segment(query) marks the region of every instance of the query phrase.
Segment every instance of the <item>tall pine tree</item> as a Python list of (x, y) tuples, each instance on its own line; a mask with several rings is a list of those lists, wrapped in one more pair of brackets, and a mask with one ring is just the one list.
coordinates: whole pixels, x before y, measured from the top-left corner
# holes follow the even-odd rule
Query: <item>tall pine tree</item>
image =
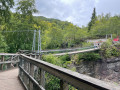
[(88, 24), (88, 33), (90, 31), (92, 26), (95, 24), (96, 18), (96, 9), (94, 7), (92, 15), (91, 20)]

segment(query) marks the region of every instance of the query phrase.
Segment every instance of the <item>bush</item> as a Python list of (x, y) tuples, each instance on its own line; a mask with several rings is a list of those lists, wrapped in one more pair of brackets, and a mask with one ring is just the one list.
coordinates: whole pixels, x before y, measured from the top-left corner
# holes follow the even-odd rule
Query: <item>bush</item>
[(71, 60), (70, 56), (66, 54), (67, 55), (60, 56), (59, 59), (61, 60), (62, 66), (62, 67), (67, 68), (68, 65), (72, 63)]
[(62, 64), (60, 59), (58, 57), (54, 56), (51, 54), (47, 55), (43, 55), (42, 57), (44, 61), (51, 63), (56, 65), (61, 66), (61, 64)]
[(79, 60), (86, 60), (91, 61), (92, 60), (96, 60), (100, 59), (100, 54), (98, 53), (90, 52), (88, 53), (84, 53), (79, 55)]
[(89, 47), (93, 46), (93, 43), (87, 42), (89, 43), (83, 42), (82, 45), (82, 47)]
[(120, 51), (114, 46), (113, 46), (109, 48), (106, 48), (104, 52), (104, 56), (107, 58), (114, 57), (112, 56), (116, 57), (120, 55)]
[(120, 46), (117, 47), (112, 45), (112, 40), (109, 39), (108, 41), (103, 43), (101, 47), (101, 55), (105, 58), (115, 57), (120, 55), (120, 51), (118, 47)]
[(108, 48), (112, 46), (112, 41), (113, 40), (109, 39), (101, 45), (101, 49), (103, 49)]
[(65, 62), (66, 61), (70, 61), (71, 60), (69, 55), (65, 54), (67, 55), (61, 56), (60, 55), (60, 59)]

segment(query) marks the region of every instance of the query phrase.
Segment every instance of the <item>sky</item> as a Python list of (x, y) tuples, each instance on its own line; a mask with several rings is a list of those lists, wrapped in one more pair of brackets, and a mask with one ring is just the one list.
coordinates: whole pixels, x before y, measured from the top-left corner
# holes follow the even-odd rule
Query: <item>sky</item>
[(72, 22), (74, 25), (81, 26), (83, 25), (86, 26), (90, 20), (92, 15), (93, 9), (95, 6), (97, 15), (101, 15), (102, 13), (107, 14), (107, 13), (111, 13), (112, 17), (113, 15), (117, 15), (120, 14), (120, 0), (35, 0), (36, 2), (36, 7), (39, 11), (40, 12), (33, 15), (38, 16), (43, 16), (48, 18), (52, 18), (59, 19), (59, 20)]

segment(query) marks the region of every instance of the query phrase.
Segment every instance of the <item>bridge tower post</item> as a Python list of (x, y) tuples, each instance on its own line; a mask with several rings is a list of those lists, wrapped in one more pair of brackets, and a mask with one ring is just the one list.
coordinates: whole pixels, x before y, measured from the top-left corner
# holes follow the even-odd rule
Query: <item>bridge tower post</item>
[(36, 37), (36, 30), (34, 30), (34, 34), (33, 39), (32, 51), (35, 51), (35, 47)]

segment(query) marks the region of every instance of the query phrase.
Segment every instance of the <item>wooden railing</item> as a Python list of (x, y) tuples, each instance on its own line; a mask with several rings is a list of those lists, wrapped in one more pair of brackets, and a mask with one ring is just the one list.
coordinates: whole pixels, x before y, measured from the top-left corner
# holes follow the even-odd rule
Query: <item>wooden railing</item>
[(19, 58), (18, 55), (19, 54), (10, 54), (4, 53), (0, 53), (0, 58), (1, 56), (0, 61), (0, 71), (8, 69), (13, 68), (18, 66), (19, 59), (17, 58)]
[(19, 77), (24, 86), (25, 86), (26, 90), (120, 90), (120, 87), (115, 85), (111, 84), (105, 82), (88, 76), (74, 72), (70, 70), (54, 65), (31, 57), (21, 54), (19, 60), (20, 58), (19, 71)]

